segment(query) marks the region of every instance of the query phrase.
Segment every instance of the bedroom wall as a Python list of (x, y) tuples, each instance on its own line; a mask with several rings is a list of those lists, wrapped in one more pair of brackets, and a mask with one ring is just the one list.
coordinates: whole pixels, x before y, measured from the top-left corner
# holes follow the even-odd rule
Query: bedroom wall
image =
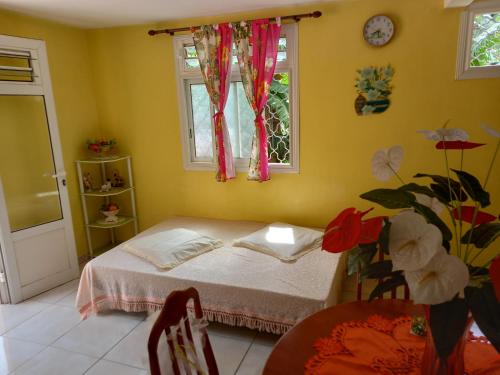
[[(443, 156), (415, 132), (420, 129), (436, 129), (450, 118), (450, 126), (467, 129), (474, 141), (490, 143), (489, 147), (466, 152), (464, 168), (484, 179), (486, 166), (493, 152), (492, 141), (478, 126), (484, 122), (500, 129), (500, 79), (455, 81), (454, 76), (460, 9), (443, 9), (442, 0), (383, 0), (375, 1), (362, 0), (323, 4), (313, 7), (291, 8), (221, 17), (187, 20), (171, 24), (134, 26), (90, 31), (89, 37), (99, 114), (105, 132), (119, 139), (123, 150), (133, 155), (141, 229), (148, 227), (171, 215), (182, 215), (267, 221), (284, 221), (302, 225), (323, 226), (341, 209), (350, 205), (366, 209), (370, 204), (358, 198), (359, 194), (373, 188), (397, 186), (396, 179), (381, 184), (371, 176), (370, 159), (376, 149), (401, 143), (406, 153), (400, 175), (408, 182), (415, 172), (443, 173)], [(188, 25), (305, 12), (318, 9), (324, 13), (320, 19), (300, 21), (299, 30), (300, 108), (300, 174), (273, 174), (270, 182), (262, 183), (248, 182), (240, 172), (236, 180), (226, 183), (216, 183), (213, 172), (185, 171), (182, 164), (179, 119), (171, 36), (150, 37), (145, 33), (150, 27)], [(356, 69), (369, 65), (382, 65), (390, 63), (395, 67), (394, 87), (391, 107), (382, 115), (358, 117), (354, 111)], [(366, 19), (377, 13), (386, 13), (395, 20), (397, 32), (393, 42), (380, 49), (371, 48), (362, 39), (361, 30)], [(489, 186), (491, 193), (500, 191), (499, 160)], [(500, 199), (497, 195), (491, 212), (499, 212)], [(458, 165), (458, 154), (450, 156), (452, 165)]]
[[(46, 44), (56, 106), (57, 115), (65, 167), (68, 174), (67, 179), (76, 240), (79, 254), (86, 253), (86, 245), (83, 226), (83, 221), (74, 161), (84, 155), (84, 143), (87, 137), (100, 136), (100, 131), (94, 93), (93, 81), (90, 68), (88, 44), (86, 31), (22, 15), (8, 11), (0, 10), (0, 34), (46, 40)], [(23, 147), (29, 147), (30, 138), (26, 137)]]

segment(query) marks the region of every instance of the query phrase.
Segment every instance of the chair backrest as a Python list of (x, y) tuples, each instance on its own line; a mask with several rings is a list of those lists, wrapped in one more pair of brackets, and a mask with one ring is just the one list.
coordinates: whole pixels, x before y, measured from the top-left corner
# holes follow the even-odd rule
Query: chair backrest
[[(363, 288), (363, 286), (361, 278), (361, 270), (358, 272), (356, 272), (357, 292), (357, 300), (360, 301), (362, 300)], [(405, 283), (403, 287), (404, 293), (404, 299), (407, 300), (409, 299), (409, 289), (407, 284)], [(393, 299), (397, 298), (397, 295), (398, 287), (396, 287), (392, 289), (391, 288), (390, 293), (391, 297), (389, 297)], [(380, 248), (377, 252), (376, 257), (378, 253), (378, 261), (384, 261), (384, 253)], [(378, 279), (378, 284), (380, 285), (383, 281), (383, 279)], [(378, 299), (383, 299), (385, 295), (381, 295)]]
[[(161, 312), (153, 326), (148, 341), (148, 350), (151, 375), (161, 375), (160, 365), (158, 355), (158, 346), (162, 333), (165, 333), (169, 349), (173, 372), (176, 375), (181, 374), (180, 369), (183, 364), (178, 361), (179, 354), (183, 358), (190, 358), (197, 353), (190, 350), (195, 348), (187, 305), (190, 300), (193, 300), (194, 308), (194, 318), (200, 321), (203, 317), (203, 313), (198, 292), (193, 287), (182, 291), (174, 291), (167, 298)], [(204, 327), (201, 331), (201, 337), (202, 349), (209, 375), (218, 375), (218, 371), (216, 362), (206, 329)], [(204, 373), (203, 369), (197, 368), (193, 371), (200, 375)], [(172, 331), (172, 327), (180, 328)], [(187, 337), (188, 343), (184, 342)]]

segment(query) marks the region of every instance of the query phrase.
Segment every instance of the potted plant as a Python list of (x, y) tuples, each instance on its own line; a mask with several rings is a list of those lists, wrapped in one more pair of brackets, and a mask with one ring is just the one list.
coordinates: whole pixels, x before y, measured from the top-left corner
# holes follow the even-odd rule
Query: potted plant
[[(462, 168), (465, 151), (485, 145), (468, 141), (468, 134), (462, 129), (449, 129), (445, 127), (434, 131), (422, 131), (426, 138), (436, 142), (435, 148), (442, 151), (445, 161), (445, 175), (418, 173), (414, 175), (415, 181), (430, 181), (430, 184), (403, 181), (398, 173), (403, 157), (403, 150), (400, 145), (376, 152), (372, 159), (372, 172), (380, 180), (385, 181), (394, 176), (402, 183), (397, 189), (375, 189), (362, 194), (361, 198), (399, 212), (391, 217), (378, 216), (365, 218), (371, 210), (362, 212), (350, 207), (343, 211), (327, 226), (323, 241), (323, 249), (332, 252), (348, 251), (348, 273), (361, 270), (361, 278), (383, 279), (370, 294), (370, 300), (396, 287), (407, 284), (414, 303), (425, 304), (428, 333), (421, 371), (427, 375), (440, 374), (464, 374), (464, 344), (473, 318), (495, 349), (500, 352), (500, 250), (498, 246), (491, 246), (500, 235), (500, 222), (498, 217), (484, 210), (490, 205), (490, 195), (486, 190), (500, 146), (500, 132), (484, 126), (485, 130), (498, 141), (483, 182)], [(461, 165), (452, 169), (448, 162), (448, 152), (461, 152)], [(380, 250), (389, 256), (389, 260), (377, 261), (375, 254)], [(441, 216), (448, 214), (452, 229)]]

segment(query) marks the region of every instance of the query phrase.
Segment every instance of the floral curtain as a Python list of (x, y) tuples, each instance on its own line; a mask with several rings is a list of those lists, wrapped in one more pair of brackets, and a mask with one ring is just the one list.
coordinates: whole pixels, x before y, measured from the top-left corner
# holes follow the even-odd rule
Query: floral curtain
[(235, 170), (229, 134), (224, 114), (224, 110), (227, 100), (230, 83), (230, 75), (231, 69), (233, 34), (231, 25), (227, 23), (223, 23), (218, 25), (205, 25), (192, 33), (194, 43), (197, 53), (202, 73), (207, 90), (211, 100), (216, 110), (214, 117), (215, 136), (217, 168), (217, 180), (222, 182), (235, 177)]
[(248, 177), (249, 180), (265, 181), (269, 179), (269, 174), (267, 140), (267, 134), (263, 114), (268, 97), (275, 69), (281, 27), (279, 17), (275, 22), (265, 19), (248, 22), (243, 21), (233, 24), (239, 67), (246, 96), (255, 114), (255, 125), (256, 129), (253, 140)]

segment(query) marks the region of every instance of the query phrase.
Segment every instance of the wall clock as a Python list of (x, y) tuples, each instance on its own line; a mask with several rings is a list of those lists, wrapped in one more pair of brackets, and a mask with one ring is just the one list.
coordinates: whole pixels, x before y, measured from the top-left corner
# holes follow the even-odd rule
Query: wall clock
[(387, 44), (392, 38), (394, 34), (394, 24), (392, 20), (387, 16), (383, 15), (375, 15), (366, 21), (363, 30), (363, 35), (365, 40), (371, 45), (379, 47)]

